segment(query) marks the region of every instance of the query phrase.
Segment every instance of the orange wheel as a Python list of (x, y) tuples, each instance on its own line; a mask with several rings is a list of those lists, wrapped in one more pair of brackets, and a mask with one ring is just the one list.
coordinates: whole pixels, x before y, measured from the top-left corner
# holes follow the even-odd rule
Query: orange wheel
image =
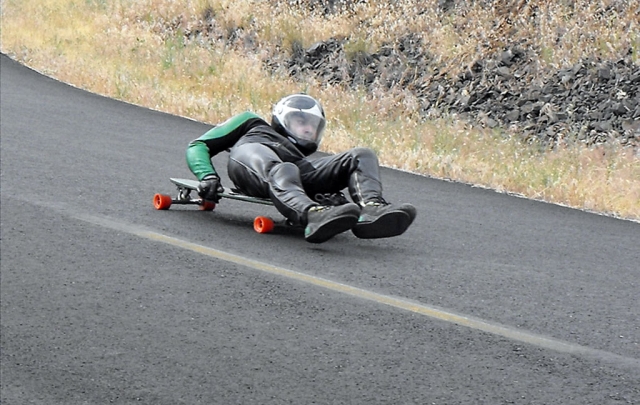
[(203, 201), (200, 206), (199, 209), (205, 211), (211, 211), (215, 209), (216, 205), (214, 202), (208, 201)]
[(254, 223), (254, 230), (259, 233), (268, 233), (272, 231), (274, 227), (274, 221), (271, 219), (267, 217), (261, 216), (259, 216), (255, 218)]
[(160, 194), (155, 194), (153, 198), (153, 202), (155, 209), (160, 210), (168, 210), (172, 204), (172, 200), (171, 196)]

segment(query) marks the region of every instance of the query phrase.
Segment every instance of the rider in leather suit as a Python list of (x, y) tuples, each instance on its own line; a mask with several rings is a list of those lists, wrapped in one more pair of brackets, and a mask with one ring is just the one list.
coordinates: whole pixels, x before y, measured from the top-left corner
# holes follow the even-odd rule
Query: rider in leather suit
[[(318, 148), (324, 132), (326, 121), (323, 109), (318, 101), (306, 94), (294, 94), (281, 99), (274, 107), (270, 124), (254, 113), (246, 112), (234, 116), (213, 128), (189, 144), (186, 154), (188, 166), (200, 182), (198, 192), (203, 199), (218, 202), (218, 194), (224, 191), (217, 173), (211, 162), (212, 157), (225, 150), (230, 150), (227, 173), (237, 189), (247, 195), (271, 199), (277, 209), (292, 223), (305, 227), (305, 240), (314, 243), (321, 243), (344, 231), (351, 230), (358, 238), (382, 238), (400, 235), (409, 227), (416, 215), (416, 209), (410, 204), (392, 205), (383, 200), (378, 161), (374, 152), (366, 148), (356, 148), (332, 156), (310, 157)], [(342, 193), (346, 188), (353, 202), (346, 199)]]

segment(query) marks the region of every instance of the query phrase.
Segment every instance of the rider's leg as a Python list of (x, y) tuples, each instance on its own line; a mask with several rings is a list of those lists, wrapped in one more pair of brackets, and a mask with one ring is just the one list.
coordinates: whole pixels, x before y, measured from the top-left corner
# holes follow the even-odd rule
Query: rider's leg
[(299, 168), (291, 163), (282, 162), (274, 151), (264, 145), (248, 143), (233, 148), (229, 159), (228, 174), (238, 189), (250, 195), (269, 198), (273, 201), (274, 205), (290, 222), (305, 226), (305, 237), (308, 241), (316, 243), (324, 242), (337, 234), (352, 228), (357, 221), (360, 210), (355, 204), (351, 204), (333, 208), (322, 206), (308, 197), (302, 185)]
[(416, 209), (411, 204), (389, 204), (382, 197), (382, 185), (380, 179), (378, 159), (372, 150), (365, 148), (356, 148), (340, 154), (316, 159), (300, 165), (303, 183), (309, 193), (336, 192), (347, 187), (353, 200), (362, 207), (358, 223), (353, 229), (353, 233), (360, 238), (379, 238), (395, 236), (404, 233), (416, 217)]
[(355, 148), (338, 154), (312, 159), (306, 159), (296, 163), (300, 169), (303, 186), (309, 195), (329, 193), (337, 193), (346, 188), (355, 203), (359, 204), (382, 195), (382, 185), (380, 179), (378, 159), (373, 151), (367, 148)]
[(278, 210), (293, 223), (302, 224), (306, 211), (312, 206), (317, 204), (307, 196), (301, 184), (297, 168), (289, 163), (283, 163), (277, 154), (267, 146), (257, 143), (246, 143), (232, 149), (229, 157), (228, 168), (229, 177), (234, 183), (237, 189), (248, 195), (271, 199)]

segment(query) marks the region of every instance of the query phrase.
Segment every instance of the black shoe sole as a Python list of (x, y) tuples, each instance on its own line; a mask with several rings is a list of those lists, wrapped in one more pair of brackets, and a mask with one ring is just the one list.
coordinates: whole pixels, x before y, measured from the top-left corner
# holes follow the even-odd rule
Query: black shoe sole
[(381, 216), (372, 222), (365, 222), (357, 223), (352, 229), (353, 234), (357, 237), (363, 239), (370, 239), (394, 237), (402, 234), (406, 231), (413, 221), (414, 218), (404, 211), (392, 211)]
[(358, 217), (353, 215), (343, 215), (334, 218), (322, 224), (316, 229), (307, 233), (309, 226), (305, 229), (305, 241), (312, 243), (323, 243), (338, 234), (347, 231), (355, 226), (358, 220)]

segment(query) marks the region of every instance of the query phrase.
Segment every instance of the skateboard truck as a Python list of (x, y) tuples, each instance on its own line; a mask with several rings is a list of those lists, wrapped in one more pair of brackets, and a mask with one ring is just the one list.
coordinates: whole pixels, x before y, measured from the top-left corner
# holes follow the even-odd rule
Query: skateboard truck
[[(200, 210), (211, 211), (216, 208), (216, 203), (191, 196), (191, 191), (196, 191), (199, 183), (197, 181), (186, 179), (170, 178), (170, 181), (176, 185), (178, 192), (177, 197), (173, 198), (172, 196), (158, 193), (153, 196), (153, 205), (156, 210), (168, 210), (173, 204), (188, 205), (198, 205)], [(219, 197), (266, 205), (274, 205), (269, 199), (248, 196), (239, 192), (233, 188), (230, 193), (221, 193)], [(254, 219), (253, 226), (255, 231), (259, 233), (267, 233), (272, 231), (274, 227), (274, 222), (271, 218), (264, 216), (259, 216)]]

